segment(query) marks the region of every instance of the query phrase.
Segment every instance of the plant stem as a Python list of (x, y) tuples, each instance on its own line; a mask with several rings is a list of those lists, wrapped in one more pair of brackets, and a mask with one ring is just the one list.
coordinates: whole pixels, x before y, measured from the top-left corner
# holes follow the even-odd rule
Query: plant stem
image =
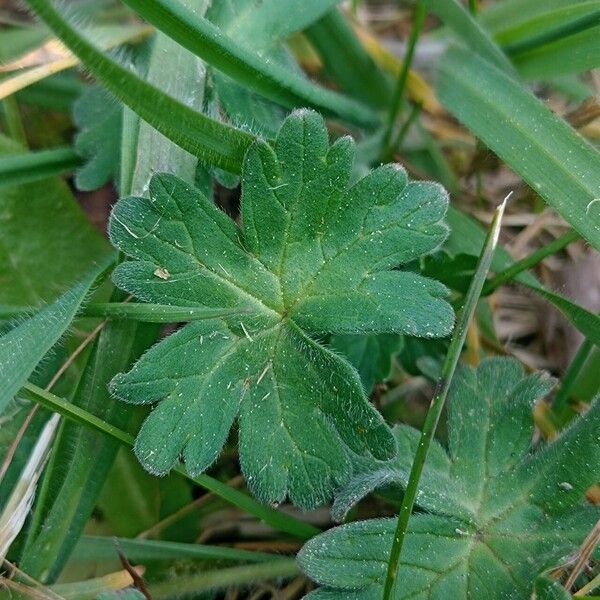
[(399, 150), (407, 133), (419, 115), (422, 109), (422, 103), (416, 103), (412, 105), (410, 114), (402, 125), (394, 141), (390, 147), (390, 154), (389, 159), (392, 159), (395, 152)]
[(571, 230), (550, 243), (534, 252), (521, 260), (517, 261), (505, 270), (499, 273), (485, 283), (482, 294), (487, 295), (493, 292), (501, 285), (513, 279), (517, 275), (535, 266), (547, 257), (558, 252), (581, 237), (576, 231)]
[(11, 138), (20, 143), (22, 146), (27, 147), (27, 141), (24, 126), (19, 112), (19, 108), (15, 97), (12, 95), (7, 97), (3, 101), (4, 115), (8, 134)]
[(569, 365), (562, 379), (561, 385), (554, 399), (553, 406), (554, 411), (557, 415), (560, 421), (564, 421), (567, 412), (568, 402), (572, 389), (580, 374), (590, 354), (594, 347), (594, 344), (589, 339), (585, 339), (581, 344), (575, 356)]
[(478, 12), (479, 8), (478, 4), (478, 0), (469, 0), (469, 9), (472, 15), (476, 16)]
[(301, 573), (295, 559), (281, 559), (269, 563), (236, 567), (214, 571), (210, 571), (191, 576), (186, 578), (180, 577), (174, 580), (156, 584), (152, 586), (152, 597), (156, 600), (173, 597), (185, 593), (196, 592), (209, 589), (222, 588), (232, 585), (248, 584), (257, 581), (281, 577), (292, 577)]
[[(91, 303), (81, 309), (78, 314), (79, 317), (93, 317), (106, 318), (114, 320), (133, 320), (151, 323), (175, 323), (217, 318), (235, 315), (249, 314), (253, 310), (242, 307), (229, 309), (224, 309), (196, 306), (185, 307), (155, 304), (118, 302), (109, 302), (105, 303)], [(0, 305), (0, 318), (16, 318), (29, 315), (36, 310), (29, 307), (17, 307)]]
[(382, 143), (382, 158), (386, 159), (392, 151), (391, 143), (394, 127), (400, 110), (417, 41), (419, 37), (423, 27), (427, 13), (427, 9), (424, 0), (418, 0), (406, 52), (393, 94), (388, 114), (385, 131)]
[[(173, 470), (180, 475), (214, 493), (230, 503), (262, 520), (273, 528), (301, 539), (307, 539), (319, 533), (319, 529), (271, 507), (262, 505), (246, 494), (231, 488), (225, 484), (207, 475), (192, 477), (186, 473), (184, 467), (180, 466)], [(126, 446), (132, 448), (134, 444), (134, 439), (132, 435), (115, 427), (83, 409), (29, 382), (20, 391), (28, 398), (43, 405), (50, 410), (61, 414), (69, 419), (95, 429), (111, 437)]]
[(398, 569), (402, 548), (411, 514), (413, 509), (421, 475), (424, 467), (430, 445), (435, 433), (458, 361), (468, 332), (468, 327), (473, 315), (489, 269), (497, 243), (507, 198), (497, 209), (489, 232), (485, 241), (476, 271), (467, 294), (461, 314), (455, 329), (442, 367), (442, 371), (424, 423), (420, 440), (411, 469), (400, 511), (389, 559), (384, 591), (383, 600), (391, 600)]

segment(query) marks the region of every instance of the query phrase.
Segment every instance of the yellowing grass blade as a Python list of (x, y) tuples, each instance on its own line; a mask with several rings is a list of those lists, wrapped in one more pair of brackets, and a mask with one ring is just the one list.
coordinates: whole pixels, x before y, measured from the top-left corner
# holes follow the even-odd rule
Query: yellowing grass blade
[[(15, 73), (0, 82), (0, 99), (3, 99), (33, 84), (59, 72), (63, 71), (79, 64), (79, 59), (75, 56), (57, 39), (53, 38), (11, 62), (0, 66), (0, 73)], [(90, 32), (91, 36), (98, 39), (97, 43), (101, 48), (106, 49), (114, 48), (123, 44), (139, 42), (155, 30), (151, 26), (143, 25), (134, 25), (136, 26), (95, 28)]]

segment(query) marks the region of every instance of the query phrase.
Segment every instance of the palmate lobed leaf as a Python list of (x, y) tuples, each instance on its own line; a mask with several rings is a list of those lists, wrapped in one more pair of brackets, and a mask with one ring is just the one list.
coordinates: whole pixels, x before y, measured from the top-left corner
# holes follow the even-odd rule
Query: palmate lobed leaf
[[(597, 429), (600, 400), (555, 441), (532, 453), (533, 428), (532, 409), (534, 402), (548, 391), (553, 382), (536, 374), (524, 377), (521, 366), (514, 359), (497, 358), (484, 360), (477, 369), (464, 368), (455, 381), (449, 401), (449, 453), (438, 444), (432, 447), (422, 478), (417, 502), (425, 512), (412, 515), (392, 598), (444, 599), (449, 598), (529, 599), (536, 575), (558, 563), (577, 548), (600, 515), (600, 509), (580, 502), (586, 489), (595, 482), (600, 466), (600, 448)], [(324, 587), (308, 596), (312, 599), (381, 599), (396, 519), (377, 519), (344, 525), (311, 539), (298, 556), (304, 571)], [(337, 516), (370, 491), (382, 485), (405, 486), (420, 433), (404, 425), (395, 432), (400, 448), (397, 458), (386, 463), (360, 459), (356, 475), (337, 500)]]
[(115, 284), (145, 301), (190, 306), (240, 308), (240, 316), (190, 323), (150, 350), (129, 373), (116, 376), (111, 386), (116, 396), (131, 403), (159, 403), (140, 429), (135, 448), (138, 457), (147, 470), (162, 475), (174, 466), (182, 453), (189, 473), (199, 474), (215, 461), (238, 414), (241, 466), (251, 490), (263, 501), (278, 502), (287, 497), (306, 509), (330, 499), (333, 489), (346, 482), (350, 469), (348, 451), (385, 459), (394, 455), (396, 444), (387, 425), (366, 399), (358, 374), (345, 360), (319, 343), (317, 336), (328, 333), (391, 332), (425, 336), (446, 336), (454, 323), (452, 309), (444, 299), (447, 289), (437, 282), (392, 268), (437, 248), (445, 238), (446, 192), (433, 183), (408, 183), (405, 172), (397, 165), (382, 166), (349, 188), (354, 148), (351, 138), (342, 138), (330, 147), (323, 119), (312, 111), (297, 111), (285, 120), (273, 148), (261, 141), (254, 143), (245, 157), (242, 180), (242, 229), (197, 191), (173, 176), (157, 175), (151, 181), (148, 198), (125, 198), (115, 206), (109, 229), (113, 243), (134, 260), (121, 264), (114, 272)]

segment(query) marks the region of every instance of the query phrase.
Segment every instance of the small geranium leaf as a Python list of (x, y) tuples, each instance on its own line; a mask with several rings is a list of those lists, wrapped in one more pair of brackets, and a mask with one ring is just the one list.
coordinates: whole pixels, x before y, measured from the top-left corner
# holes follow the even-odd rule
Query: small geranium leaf
[(402, 337), (395, 334), (355, 335), (342, 334), (331, 336), (329, 343), (334, 350), (343, 354), (358, 371), (366, 392), (370, 393), (376, 383), (385, 380), (390, 373), (393, 357), (400, 349), (402, 345)]
[[(451, 391), (448, 420), (449, 446), (446, 457), (440, 445), (433, 446), (424, 470), (417, 502), (426, 512), (412, 515), (393, 594), (394, 600), (417, 597), (438, 600), (449, 598), (529, 599), (537, 574), (555, 565), (578, 548), (600, 515), (600, 509), (582, 502), (584, 491), (596, 481), (600, 466), (600, 448), (597, 429), (599, 400), (554, 442), (532, 452), (533, 431), (532, 405), (551, 388), (551, 379), (538, 375), (524, 376), (521, 366), (513, 359), (496, 358), (483, 361), (477, 369), (465, 368), (456, 378)], [(324, 588), (308, 596), (312, 599), (381, 598), (396, 520), (384, 519), (352, 523), (333, 529), (308, 541), (298, 556), (303, 570)], [(395, 431), (399, 447), (398, 457), (386, 464), (361, 457), (357, 475), (341, 494), (346, 497), (344, 509), (380, 484), (405, 486), (411, 461), (409, 454), (418, 442), (419, 433), (404, 426)], [(369, 473), (368, 461), (377, 468)]]
[(98, 86), (89, 86), (73, 105), (73, 115), (75, 123), (79, 129), (75, 139), (75, 147), (77, 152), (88, 161), (76, 172), (75, 181), (77, 188), (84, 191), (91, 191), (99, 188), (117, 177), (119, 169), (123, 107), (102, 88)]
[(149, 472), (166, 473), (182, 454), (188, 470), (197, 475), (215, 460), (237, 415), (240, 421), (240, 461), (251, 490), (263, 501), (278, 502), (289, 496), (297, 505), (308, 508), (329, 500), (335, 488), (345, 483), (350, 472), (349, 452), (385, 460), (394, 455), (396, 446), (390, 430), (365, 396), (358, 374), (345, 360), (319, 343), (315, 335), (332, 333), (393, 332), (427, 336), (447, 336), (454, 319), (442, 285), (417, 275), (389, 269), (437, 248), (447, 234), (442, 220), (448, 200), (444, 191), (436, 184), (408, 183), (400, 166), (383, 167), (348, 189), (353, 156), (353, 141), (344, 137), (330, 147), (323, 118), (311, 111), (298, 111), (285, 120), (273, 148), (258, 141), (247, 152), (242, 175), (242, 230), (198, 191), (172, 175), (156, 175), (150, 183), (149, 198), (125, 198), (115, 206), (109, 229), (113, 243), (132, 259), (116, 268), (113, 281), (121, 288), (146, 301), (174, 305), (240, 309), (240, 315), (189, 324), (149, 351), (129, 373), (116, 376), (111, 386), (116, 396), (133, 403), (159, 403), (139, 432), (135, 452)]

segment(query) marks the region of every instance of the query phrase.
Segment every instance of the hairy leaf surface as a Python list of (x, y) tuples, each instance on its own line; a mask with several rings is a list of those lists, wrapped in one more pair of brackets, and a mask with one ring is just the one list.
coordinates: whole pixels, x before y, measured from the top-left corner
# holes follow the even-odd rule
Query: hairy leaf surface
[(390, 373), (393, 357), (402, 347), (402, 338), (394, 334), (358, 335), (340, 334), (331, 337), (330, 344), (335, 350), (343, 354), (358, 371), (366, 392), (370, 393), (376, 383), (385, 380)]
[(125, 198), (115, 206), (109, 230), (113, 243), (134, 260), (119, 265), (113, 276), (118, 286), (147, 302), (240, 309), (240, 316), (190, 323), (150, 350), (129, 373), (116, 376), (111, 387), (117, 396), (131, 403), (159, 403), (140, 429), (135, 450), (144, 467), (157, 475), (171, 470), (182, 453), (188, 470), (197, 475), (215, 461), (238, 414), (240, 422), (240, 461), (250, 488), (262, 500), (276, 502), (288, 496), (298, 505), (310, 508), (329, 499), (334, 488), (345, 483), (349, 472), (348, 451), (388, 459), (395, 453), (395, 442), (386, 424), (366, 399), (358, 374), (347, 362), (318, 342), (320, 333), (401, 333), (431, 337), (448, 335), (454, 319), (443, 285), (410, 272), (391, 269), (437, 248), (447, 235), (442, 221), (448, 200), (442, 188), (432, 183), (408, 183), (404, 170), (397, 165), (382, 166), (349, 188), (354, 146), (350, 138), (342, 138), (330, 147), (323, 119), (312, 111), (298, 111), (286, 119), (273, 148), (261, 141), (254, 143), (245, 157), (242, 181), (242, 230), (199, 192), (175, 177), (162, 174), (152, 178), (148, 198)]
[(75, 181), (78, 189), (86, 191), (98, 189), (118, 175), (120, 159), (120, 149), (123, 107), (101, 88), (97, 86), (89, 86), (73, 105), (73, 117), (79, 131), (75, 139), (75, 145), (77, 152), (87, 160), (86, 164), (76, 172)]
[[(535, 374), (525, 377), (518, 361), (498, 358), (484, 360), (477, 369), (465, 368), (454, 382), (449, 405), (449, 453), (438, 444), (431, 448), (416, 501), (425, 512), (412, 515), (393, 595), (396, 600), (407, 598), (440, 599), (452, 598), (529, 599), (536, 574), (554, 565), (577, 548), (600, 515), (599, 509), (581, 502), (586, 489), (595, 482), (600, 465), (597, 424), (600, 405), (598, 401), (554, 442), (532, 452), (533, 423), (532, 404), (549, 390), (552, 381)], [(311, 539), (302, 550), (298, 559), (306, 573), (324, 587), (309, 595), (310, 599), (381, 599), (396, 519), (380, 519), (347, 524)], [(395, 432), (401, 448), (396, 459), (387, 463), (361, 460), (354, 478), (339, 497), (336, 509), (339, 516), (353, 503), (380, 485), (405, 486), (420, 432), (404, 426)]]

